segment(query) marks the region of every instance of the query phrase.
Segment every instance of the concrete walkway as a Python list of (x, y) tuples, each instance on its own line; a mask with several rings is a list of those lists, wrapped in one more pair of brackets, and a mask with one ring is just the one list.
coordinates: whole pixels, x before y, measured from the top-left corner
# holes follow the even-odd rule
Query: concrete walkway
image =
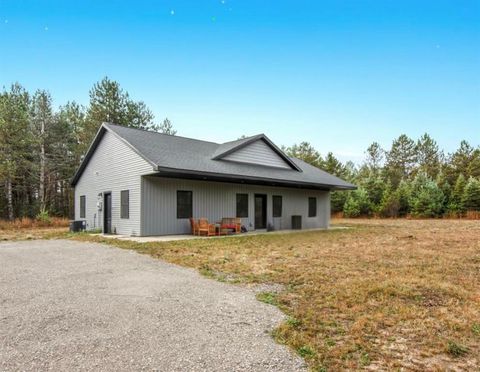
[(184, 240), (201, 239), (226, 239), (234, 237), (236, 238), (267, 234), (286, 234), (307, 232), (316, 231), (322, 231), (338, 229), (344, 229), (349, 227), (334, 226), (328, 229), (322, 228), (315, 229), (293, 230), (288, 230), (274, 231), (268, 232), (265, 230), (260, 230), (252, 231), (245, 233), (236, 234), (221, 236), (212, 236), (208, 237), (202, 236), (196, 236), (188, 234), (180, 235), (149, 236), (141, 237), (136, 236), (120, 235), (96, 234), (92, 234), (94, 235), (113, 239), (126, 240), (143, 243), (150, 242), (163, 242)]
[(60, 240), (0, 242), (0, 371), (223, 371), (304, 371), (304, 362), (286, 347), (275, 343), (269, 333), (285, 317), (276, 307), (257, 301), (251, 290), (204, 278), (195, 271), (168, 264), (145, 255), (100, 244)]

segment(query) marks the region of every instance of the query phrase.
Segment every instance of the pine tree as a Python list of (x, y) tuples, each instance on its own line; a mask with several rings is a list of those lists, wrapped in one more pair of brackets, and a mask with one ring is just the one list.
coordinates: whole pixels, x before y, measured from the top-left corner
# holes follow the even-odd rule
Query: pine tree
[(480, 176), (480, 151), (475, 150), (466, 140), (460, 142), (460, 147), (452, 154), (450, 154), (445, 165), (445, 172), (450, 184), (454, 184), (460, 174), (461, 174), (468, 179), (471, 176)]
[(299, 145), (295, 144), (291, 147), (287, 147), (285, 151), (288, 156), (292, 157), (297, 158), (311, 165), (321, 168), (323, 164), (323, 160), (320, 154), (310, 143), (306, 142), (301, 142)]
[[(39, 207), (40, 211), (46, 211), (47, 198), (46, 187), (48, 169), (47, 156), (50, 157), (49, 148), (49, 137), (54, 125), (54, 116), (52, 108), (52, 100), (49, 92), (38, 90), (32, 98), (31, 111), (31, 116), (30, 120), (36, 141), (37, 152), (39, 161), (38, 166), (38, 191)], [(53, 161), (55, 159), (49, 159)]]
[(441, 215), (444, 204), (444, 196), (441, 190), (433, 180), (429, 178), (423, 171), (416, 176), (412, 184), (412, 189), (410, 197), (409, 204), (411, 207), (411, 211), (413, 215), (424, 217), (437, 217)]
[(384, 181), (380, 176), (375, 174), (376, 173), (371, 172), (367, 178), (362, 181), (362, 186), (366, 191), (369, 200), (372, 206), (373, 210), (378, 211), (380, 208), (381, 203), (385, 189), (386, 185)]
[(462, 198), (462, 203), (464, 208), (468, 211), (480, 211), (480, 180), (479, 180), (471, 176), (465, 186), (464, 191)]
[(399, 203), (398, 216), (405, 216), (409, 214), (410, 212), (410, 201), (412, 193), (412, 189), (409, 183), (410, 182), (404, 181), (402, 180), (399, 185), (396, 191), (395, 192), (396, 196), (395, 196)]
[(160, 125), (156, 125), (152, 128), (155, 130), (161, 133), (167, 134), (170, 135), (176, 135), (177, 131), (176, 130), (175, 131), (171, 122), (168, 118), (165, 118), (163, 122)]
[(334, 191), (330, 193), (331, 208), (331, 212), (334, 213), (342, 212), (344, 208), (345, 203), (348, 197), (348, 193), (343, 191)]
[(480, 178), (480, 147), (473, 151), (467, 169), (467, 174), (471, 176), (471, 177)]
[[(28, 202), (28, 195), (25, 191), (24, 187), (28, 186), (30, 182), (26, 178), (30, 176), (33, 162), (32, 151), (33, 138), (29, 124), (29, 114), (30, 96), (20, 84), (17, 83), (12, 85), (9, 91), (3, 91), (0, 97), (0, 175), (5, 187), (5, 192), (6, 206), (7, 210), (6, 215), (8, 219), (12, 220), (22, 208), (22, 203)], [(21, 185), (24, 192), (19, 191)], [(17, 194), (17, 204), (14, 200)]]
[(460, 174), (457, 179), (454, 186), (451, 196), (450, 201), (448, 208), (451, 212), (457, 213), (461, 213), (464, 211), (463, 198), (465, 187), (467, 182), (463, 174)]
[(406, 135), (402, 134), (392, 144), (391, 150), (386, 154), (387, 161), (386, 168), (391, 181), (394, 186), (398, 185), (401, 181), (409, 178), (412, 173), (417, 160), (416, 151), (416, 143)]
[(426, 133), (417, 141), (416, 148), (416, 153), (418, 164), (418, 171), (423, 172), (432, 179), (436, 178), (440, 170), (441, 160), (441, 155), (437, 143)]
[(320, 167), (321, 168), (327, 172), (341, 178), (346, 178), (347, 174), (347, 172), (345, 166), (334, 156), (332, 152), (328, 152)]
[(444, 213), (446, 212), (451, 201), (452, 193), (452, 188), (445, 175), (443, 171), (442, 172), (441, 170), (436, 179), (436, 183), (438, 187), (442, 190), (443, 193), (445, 198), (442, 212)]
[(74, 102), (68, 102), (64, 106), (60, 106), (57, 118), (61, 127), (64, 127), (64, 130), (69, 133), (65, 140), (67, 156), (71, 159), (71, 165), (74, 169), (79, 165), (83, 152), (80, 148), (82, 144), (86, 142), (85, 132), (86, 120), (86, 111), (84, 107)]
[(385, 217), (399, 217), (400, 203), (398, 196), (398, 193), (394, 191), (389, 180), (385, 187), (380, 204), (378, 210), (381, 215)]
[(153, 124), (154, 115), (141, 100), (137, 102), (132, 100), (127, 92), (122, 89), (117, 81), (110, 80), (107, 76), (99, 82), (95, 84), (89, 93), (90, 97), (90, 103), (87, 111), (82, 143), (83, 152), (87, 149), (100, 126), (104, 122), (136, 128), (143, 129), (152, 128)]
[(346, 200), (343, 210), (344, 216), (348, 218), (353, 218), (358, 217), (361, 215), (360, 208), (359, 204), (357, 200), (353, 195), (349, 195)]
[(356, 190), (351, 192), (348, 197), (345, 204), (344, 209), (344, 215), (347, 217), (370, 216), (372, 213), (372, 206), (369, 200), (368, 195), (365, 189), (360, 187)]
[(384, 158), (385, 151), (382, 148), (379, 143), (375, 142), (374, 142), (367, 148), (366, 153), (367, 157), (366, 160), (366, 164), (370, 171), (371, 171), (376, 174), (380, 169), (382, 165)]

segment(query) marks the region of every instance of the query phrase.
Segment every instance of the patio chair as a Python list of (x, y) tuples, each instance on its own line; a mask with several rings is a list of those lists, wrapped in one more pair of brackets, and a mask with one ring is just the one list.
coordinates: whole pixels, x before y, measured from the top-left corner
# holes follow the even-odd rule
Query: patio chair
[(194, 220), (196, 219), (190, 218), (191, 229), (192, 231), (192, 235), (197, 235), (199, 234), (198, 229), (198, 222)]
[(212, 236), (216, 235), (216, 228), (214, 224), (209, 224), (208, 219), (204, 218), (200, 218), (198, 224), (198, 235)]

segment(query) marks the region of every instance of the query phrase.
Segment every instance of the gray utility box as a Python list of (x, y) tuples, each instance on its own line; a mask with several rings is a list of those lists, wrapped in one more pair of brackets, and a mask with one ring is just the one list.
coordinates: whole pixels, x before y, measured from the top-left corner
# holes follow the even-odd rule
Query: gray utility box
[(292, 229), (297, 230), (303, 229), (302, 228), (302, 216), (300, 215), (292, 215)]
[(70, 231), (72, 232), (76, 232), (85, 231), (86, 229), (86, 221), (84, 220), (72, 220), (74, 221), (70, 221)]

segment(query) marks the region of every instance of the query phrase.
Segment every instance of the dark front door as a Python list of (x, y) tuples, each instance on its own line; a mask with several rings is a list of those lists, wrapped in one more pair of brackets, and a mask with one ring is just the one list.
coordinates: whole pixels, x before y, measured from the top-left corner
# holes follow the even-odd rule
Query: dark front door
[(266, 204), (267, 202), (267, 196), (262, 194), (255, 194), (255, 229), (265, 229), (266, 227), (266, 214), (267, 208)]
[(112, 225), (111, 221), (112, 219), (111, 215), (112, 215), (111, 211), (112, 201), (111, 197), (111, 193), (104, 193), (104, 233), (109, 234), (113, 233), (112, 232)]

